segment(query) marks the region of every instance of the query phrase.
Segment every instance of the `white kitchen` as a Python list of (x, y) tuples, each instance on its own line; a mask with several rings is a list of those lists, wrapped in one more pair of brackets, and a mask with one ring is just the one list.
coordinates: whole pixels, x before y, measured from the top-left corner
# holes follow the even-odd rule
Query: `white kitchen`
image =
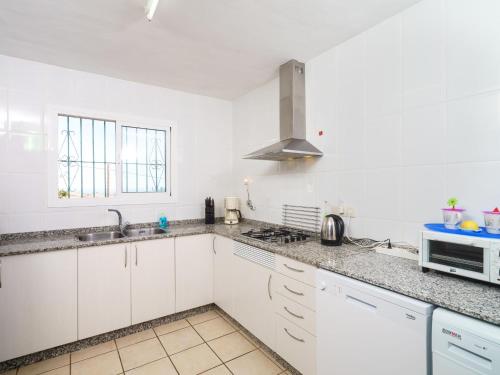
[(103, 0), (3, 0), (0, 4), (0, 375), (35, 375), (500, 375), (500, 0)]

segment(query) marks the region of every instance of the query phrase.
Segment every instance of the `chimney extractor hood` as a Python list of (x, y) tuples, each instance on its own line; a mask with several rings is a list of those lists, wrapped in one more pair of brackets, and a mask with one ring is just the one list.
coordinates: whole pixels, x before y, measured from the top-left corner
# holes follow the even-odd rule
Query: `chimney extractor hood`
[(280, 66), (280, 142), (271, 145), (244, 156), (243, 159), (271, 160), (278, 161), (308, 157), (321, 157), (323, 153), (306, 140), (305, 107), (305, 65), (295, 60), (292, 60)]

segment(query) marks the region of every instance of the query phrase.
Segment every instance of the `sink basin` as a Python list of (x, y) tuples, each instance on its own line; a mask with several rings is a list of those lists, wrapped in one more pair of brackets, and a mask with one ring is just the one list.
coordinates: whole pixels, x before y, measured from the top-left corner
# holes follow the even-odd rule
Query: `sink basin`
[(122, 238), (125, 236), (120, 232), (118, 231), (112, 231), (110, 232), (100, 232), (84, 234), (78, 236), (78, 240), (86, 242), (91, 242), (107, 240)]
[(128, 229), (124, 231), (124, 232), (127, 237), (146, 236), (154, 235), (158, 234), (162, 234), (166, 233), (166, 231), (160, 228), (139, 228), (135, 229)]

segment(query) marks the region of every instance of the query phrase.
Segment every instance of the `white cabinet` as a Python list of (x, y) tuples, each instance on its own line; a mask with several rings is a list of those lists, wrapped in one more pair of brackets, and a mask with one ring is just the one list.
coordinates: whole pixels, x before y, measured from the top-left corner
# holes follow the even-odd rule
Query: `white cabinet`
[[(235, 277), (234, 286), (234, 318), (239, 321), (242, 325), (274, 351), (275, 345), (275, 319), (272, 300), (272, 284), (275, 279), (275, 274), (271, 269), (244, 258), (239, 255), (235, 255), (234, 260), (234, 273)], [(248, 247), (254, 253), (259, 253), (253, 258), (258, 259), (261, 251), (263, 256), (273, 256), (275, 255), (259, 249)]]
[(174, 238), (169, 239), (164, 239), (148, 241), (143, 241), (130, 244), (131, 256), (131, 266), (132, 324), (135, 324), (171, 314), (175, 312), (175, 263)]
[(303, 374), (308, 375), (312, 375), (316, 374), (316, 337), (312, 335), (297, 325), (282, 317), (277, 314), (276, 337), (276, 352), (299, 371)]
[(275, 296), (274, 300), (276, 316), (276, 352), (303, 374), (312, 375), (316, 374), (316, 290), (316, 268), (311, 266), (282, 256), (277, 256), (277, 268), (279, 273), (276, 277), (277, 281), (274, 285)]
[(231, 315), (233, 314), (233, 287), (234, 283), (233, 246), (233, 240), (217, 235), (214, 238), (214, 286), (214, 301), (222, 310)]
[(67, 343), (77, 340), (77, 250), (72, 250), (61, 251), (27, 255), (20, 255), (0, 258), (0, 362), (17, 357)]
[(78, 338), (81, 339), (125, 327), (131, 324), (131, 313), (130, 256), (130, 252), (128, 244), (113, 245), (84, 248), (78, 250)]
[(207, 235), (199, 235), (179, 237), (175, 238), (176, 283), (176, 312), (182, 311), (212, 303), (213, 303), (213, 235), (205, 234)]

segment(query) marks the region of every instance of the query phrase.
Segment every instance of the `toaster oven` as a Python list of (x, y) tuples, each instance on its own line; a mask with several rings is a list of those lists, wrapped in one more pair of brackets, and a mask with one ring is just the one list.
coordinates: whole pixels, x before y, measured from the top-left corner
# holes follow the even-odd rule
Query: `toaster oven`
[(419, 259), (419, 265), (424, 273), (430, 269), (488, 282), (496, 284), (500, 284), (500, 239), (484, 238), (472, 236), (462, 235), (429, 231), (422, 231)]

